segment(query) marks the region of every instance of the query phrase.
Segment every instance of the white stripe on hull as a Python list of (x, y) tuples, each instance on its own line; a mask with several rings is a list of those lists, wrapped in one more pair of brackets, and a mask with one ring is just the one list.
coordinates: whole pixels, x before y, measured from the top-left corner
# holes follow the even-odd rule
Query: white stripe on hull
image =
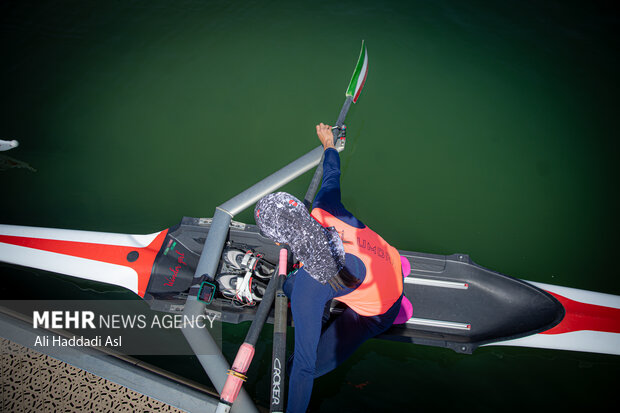
[(525, 281), (543, 290), (555, 293), (572, 300), (588, 304), (596, 305), (620, 309), (620, 296), (572, 288), (535, 282)]
[[(144, 235), (135, 235), (75, 230), (44, 228), (22, 226), (4, 225), (0, 224), (0, 235), (57, 240), (113, 245), (139, 248), (148, 246), (160, 233)], [(0, 260), (4, 260), (2, 255), (0, 255)]]
[(0, 260), (8, 263), (74, 276), (84, 279), (117, 285), (129, 289), (138, 295), (138, 274), (132, 268), (119, 265), (112, 264), (81, 258), (23, 247), (8, 244), (0, 243)]
[(505, 346), (512, 346), (529, 347), (586, 352), (620, 355), (620, 334), (594, 331), (577, 331), (559, 334), (538, 334), (516, 339), (493, 343), (484, 346), (500, 345)]

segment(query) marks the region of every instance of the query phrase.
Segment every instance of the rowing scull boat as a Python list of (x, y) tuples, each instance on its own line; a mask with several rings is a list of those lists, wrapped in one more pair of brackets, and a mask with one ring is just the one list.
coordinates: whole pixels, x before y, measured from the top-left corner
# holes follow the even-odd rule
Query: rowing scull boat
[[(505, 345), (616, 354), (620, 354), (620, 296), (520, 280), (485, 268), (474, 263), (466, 254), (440, 255), (399, 250), (403, 261), (410, 266), (410, 273), (405, 279), (405, 295), (413, 304), (413, 313), (406, 323), (395, 325), (379, 338), (448, 348), (461, 353), (471, 353), (480, 346)], [(176, 226), (147, 235), (133, 235), (4, 225), (0, 225), (0, 261), (124, 287), (146, 300), (153, 310), (181, 314), (203, 245), (211, 227), (211, 219), (186, 218)], [(278, 262), (279, 247), (260, 234), (256, 226), (233, 221), (229, 227), (228, 244), (245, 248), (261, 253), (266, 261)], [(222, 322), (235, 323), (253, 320), (256, 309), (252, 307), (239, 307), (223, 296), (216, 296), (210, 308)], [(336, 313), (342, 310), (336, 306), (331, 311)]]

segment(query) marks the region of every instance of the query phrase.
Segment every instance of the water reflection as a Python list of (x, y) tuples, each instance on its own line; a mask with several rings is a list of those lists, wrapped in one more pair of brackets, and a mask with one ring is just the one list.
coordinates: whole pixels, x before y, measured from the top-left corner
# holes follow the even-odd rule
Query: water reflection
[(38, 171), (27, 163), (4, 155), (0, 155), (0, 171), (3, 171), (14, 168), (21, 168), (29, 170), (33, 172)]

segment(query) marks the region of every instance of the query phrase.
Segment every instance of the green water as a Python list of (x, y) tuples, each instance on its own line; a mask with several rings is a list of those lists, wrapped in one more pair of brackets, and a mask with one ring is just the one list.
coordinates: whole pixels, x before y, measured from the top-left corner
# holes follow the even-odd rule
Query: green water
[[(616, 266), (617, 190), (618, 39), (615, 32), (619, 16), (595, 3), (444, 1), (392, 2), (350, 1), (329, 2), (69, 1), (5, 1), (0, 4), (0, 139), (19, 139), (21, 146), (6, 153), (38, 170), (12, 169), (1, 172), (0, 223), (132, 233), (150, 233), (176, 224), (182, 216), (211, 216), (216, 206), (317, 145), (314, 124), (335, 121), (363, 38), (367, 41), (370, 69), (364, 92), (348, 116), (348, 147), (342, 155), (344, 204), (397, 248), (443, 254), (466, 251), (478, 264), (525, 279), (620, 295)], [(453, 410), (538, 410), (566, 405), (598, 409), (615, 401), (620, 359), (610, 356), (520, 348), (484, 348), (467, 357), (448, 350), (370, 340), (338, 370), (316, 381), (310, 411)], [(2, 297), (130, 297), (120, 289), (2, 265)], [(271, 328), (267, 328), (247, 388), (260, 403), (266, 404)], [(199, 380), (206, 380), (192, 358), (159, 361)], [(245, 327), (230, 327), (224, 349), (230, 358), (245, 334)], [(302, 196), (310, 178), (309, 173), (284, 188)], [(248, 210), (235, 219), (252, 222)]]

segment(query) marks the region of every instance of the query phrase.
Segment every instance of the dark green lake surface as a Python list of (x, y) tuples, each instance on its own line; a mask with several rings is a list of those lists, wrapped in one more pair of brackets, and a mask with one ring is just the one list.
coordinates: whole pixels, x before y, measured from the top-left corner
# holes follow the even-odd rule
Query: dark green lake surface
[[(618, 15), (596, 3), (444, 1), (389, 2), (191, 1), (3, 1), (0, 5), (0, 139), (21, 141), (19, 148), (0, 154), (26, 162), (38, 171), (11, 169), (1, 172), (0, 223), (127, 233), (151, 233), (178, 223), (182, 216), (212, 216), (215, 207), (317, 145), (314, 124), (335, 121), (363, 38), (367, 43), (370, 67), (365, 90), (348, 116), (348, 147), (342, 155), (343, 204), (397, 248), (441, 254), (465, 252), (483, 266), (524, 279), (620, 295), (620, 283), (615, 265), (618, 222), (618, 101), (619, 91)], [(468, 356), (441, 349), (370, 340), (338, 369), (315, 382), (311, 412), (502, 410), (536, 411), (566, 405), (594, 410), (616, 403), (620, 360), (617, 356), (503, 347), (483, 348)], [(0, 298), (130, 298), (134, 295), (121, 289), (62, 276), (1, 265)], [(266, 405), (272, 329), (266, 327), (247, 388), (258, 403)], [(149, 359), (199, 381), (207, 381), (200, 366), (190, 357)], [(225, 327), (225, 354), (231, 359), (248, 326)], [(302, 197), (311, 176), (307, 173), (283, 189)], [(234, 219), (253, 222), (248, 210)]]

